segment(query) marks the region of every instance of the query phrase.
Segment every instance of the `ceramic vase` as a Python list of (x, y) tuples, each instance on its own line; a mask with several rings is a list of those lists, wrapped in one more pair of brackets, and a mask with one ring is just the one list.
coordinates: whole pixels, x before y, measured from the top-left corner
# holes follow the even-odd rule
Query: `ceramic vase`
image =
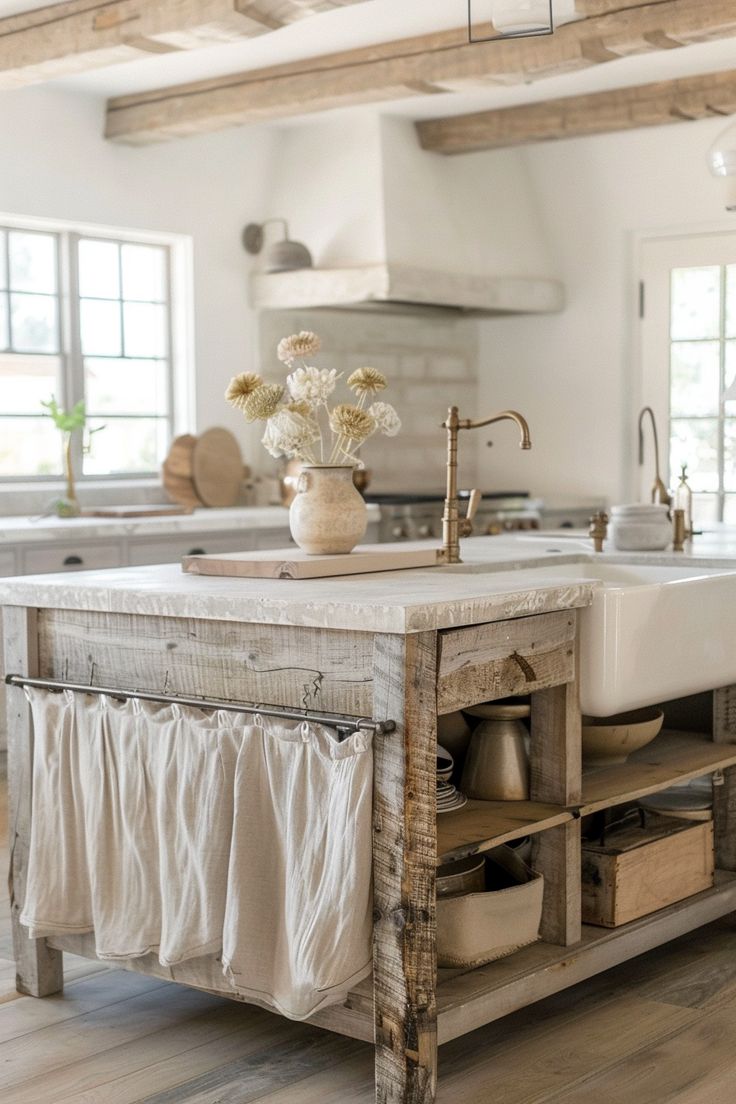
[(349, 553), (364, 536), (367, 525), (367, 506), (353, 483), (353, 465), (303, 465), (297, 484), (297, 492), (290, 507), (290, 527), (292, 536), (299, 547), (310, 555)]

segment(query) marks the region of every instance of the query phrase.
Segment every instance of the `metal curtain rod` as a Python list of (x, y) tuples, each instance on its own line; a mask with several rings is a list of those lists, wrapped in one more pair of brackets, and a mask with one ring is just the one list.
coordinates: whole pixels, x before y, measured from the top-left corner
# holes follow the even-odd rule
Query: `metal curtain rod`
[(123, 690), (10, 674), (5, 677), (5, 684), (18, 687), (28, 686), (57, 691), (68, 689), (80, 693), (102, 695), (125, 699), (136, 699), (167, 704), (179, 704), (202, 709), (219, 709), (232, 712), (252, 712), (264, 716), (292, 720), (298, 722), (305, 721), (328, 725), (342, 730), (365, 731), (378, 735), (392, 734), (397, 728), (394, 720), (376, 721), (368, 719), (313, 714), (291, 710), (267, 708), (254, 705), (210, 699), (202, 699), (183, 696), (155, 694), (150, 692)]

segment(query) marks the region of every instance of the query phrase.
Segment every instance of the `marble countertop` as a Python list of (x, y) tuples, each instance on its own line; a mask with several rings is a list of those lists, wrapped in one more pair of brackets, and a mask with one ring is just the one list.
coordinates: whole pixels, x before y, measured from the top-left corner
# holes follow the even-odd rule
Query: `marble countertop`
[[(81, 539), (145, 538), (178, 533), (248, 529), (288, 529), (288, 510), (280, 506), (244, 507), (199, 509), (189, 514), (177, 514), (169, 516), (129, 518), (105, 518), (87, 517), (64, 519), (53, 517), (38, 518), (14, 516), (0, 518), (0, 546), (6, 545)], [(379, 512), (376, 506), (368, 506), (369, 521), (378, 521)]]
[[(550, 578), (549, 562), (579, 562), (580, 555), (553, 556), (509, 538), (488, 537), (464, 543), (464, 564), (423, 569), (306, 580), (276, 580), (221, 578), (183, 574), (179, 564), (0, 579), (0, 605), (28, 605), (43, 608), (77, 609), (379, 632), (404, 633), (454, 627), (588, 605), (596, 584), (589, 579)], [(404, 541), (398, 547), (411, 547)]]

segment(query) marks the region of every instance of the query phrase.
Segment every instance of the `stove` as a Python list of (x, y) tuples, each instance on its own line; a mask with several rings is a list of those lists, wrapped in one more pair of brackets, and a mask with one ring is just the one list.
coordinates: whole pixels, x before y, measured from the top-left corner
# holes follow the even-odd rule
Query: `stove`
[[(368, 493), (364, 496), (367, 502), (378, 505), (380, 510), (379, 532), (381, 542), (427, 539), (442, 540), (442, 519), (444, 492), (428, 493)], [(529, 491), (485, 492), (473, 522), (473, 535), (496, 535), (505, 532), (540, 529), (542, 502), (530, 497)], [(460, 491), (458, 497), (462, 516), (463, 502), (469, 498), (470, 491)]]

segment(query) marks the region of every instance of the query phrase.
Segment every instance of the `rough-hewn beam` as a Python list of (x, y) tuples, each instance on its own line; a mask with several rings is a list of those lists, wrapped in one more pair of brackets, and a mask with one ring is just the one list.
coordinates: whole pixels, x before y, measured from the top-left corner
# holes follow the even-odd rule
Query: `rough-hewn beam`
[(422, 148), (445, 154), (457, 154), (506, 147), (547, 140), (603, 133), (703, 118), (708, 116), (736, 114), (736, 70), (524, 105), (512, 108), (423, 121), (416, 124)]
[(136, 145), (246, 123), (338, 107), (414, 96), (430, 88), (445, 90), (476, 88), (486, 83), (521, 83), (584, 68), (630, 55), (736, 34), (736, 0), (660, 0), (565, 24), (549, 37), (513, 39), (469, 45), (465, 28), (293, 64), (113, 99), (108, 105), (107, 137)]
[(259, 35), (301, 18), (362, 0), (68, 0), (55, 5), (42, 7), (0, 19), (0, 89), (23, 86), (66, 74), (115, 64), (153, 54), (190, 49)]

